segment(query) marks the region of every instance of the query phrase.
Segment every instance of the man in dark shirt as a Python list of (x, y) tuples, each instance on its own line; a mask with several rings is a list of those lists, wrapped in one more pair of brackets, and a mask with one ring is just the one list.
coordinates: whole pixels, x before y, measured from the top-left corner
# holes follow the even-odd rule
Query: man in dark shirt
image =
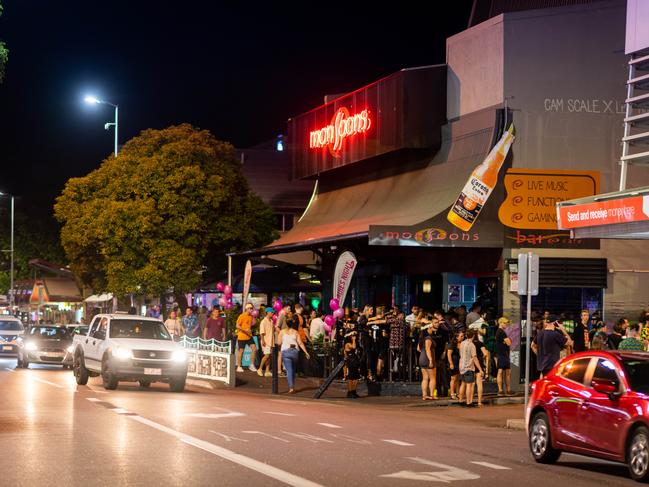
[(537, 368), (540, 372), (542, 377), (548, 374), (560, 358), (560, 352), (565, 345), (572, 345), (572, 341), (563, 326), (556, 321), (552, 320), (545, 323), (543, 329), (539, 331), (532, 345), (532, 349), (537, 355)]
[[(510, 347), (512, 343), (505, 330), (512, 323), (509, 319), (504, 317), (498, 318), (498, 328), (495, 337), (495, 344), (496, 362), (498, 370), (497, 377), (498, 391), (498, 395), (504, 395), (506, 390), (507, 394), (511, 394), (510, 385), (511, 370), (510, 359)], [(503, 388), (504, 385), (506, 389)]]
[(581, 320), (575, 327), (571, 338), (573, 342), (573, 348), (575, 353), (584, 351), (588, 349), (588, 327), (590, 320), (590, 318), (588, 310), (582, 310), (581, 315)]
[(435, 355), (437, 364), (436, 368), (437, 380), (436, 382), (440, 397), (447, 397), (450, 384), (447, 372), (447, 355), (446, 350), (450, 339), (447, 331), (441, 327), (441, 323), (438, 318), (435, 317), (432, 321), (433, 329), (433, 339), (435, 350)]

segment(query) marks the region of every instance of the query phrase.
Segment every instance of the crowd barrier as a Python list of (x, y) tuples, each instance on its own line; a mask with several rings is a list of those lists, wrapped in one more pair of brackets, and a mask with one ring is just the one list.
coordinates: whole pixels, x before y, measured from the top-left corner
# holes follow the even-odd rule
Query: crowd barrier
[(229, 341), (225, 342), (220, 342), (212, 339), (206, 340), (199, 338), (191, 338), (183, 336), (179, 342), (186, 350), (188, 357), (188, 377), (221, 381), (232, 387), (235, 387), (235, 357), (231, 350), (231, 344)]

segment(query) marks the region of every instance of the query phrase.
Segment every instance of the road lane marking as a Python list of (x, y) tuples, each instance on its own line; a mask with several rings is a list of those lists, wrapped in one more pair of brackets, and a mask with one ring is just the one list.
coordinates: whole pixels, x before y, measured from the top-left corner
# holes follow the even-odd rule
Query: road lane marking
[(470, 463), (497, 470), (511, 470), (511, 468), (491, 463), (487, 462), (483, 462), (471, 461)]
[(191, 413), (183, 415), (189, 417), (193, 417), (207, 419), (217, 419), (237, 417), (245, 416), (245, 413), (233, 412), (229, 412), (225, 413)]
[(208, 452), (258, 473), (295, 487), (322, 487), (322, 485), (303, 478), (291, 473), (245, 456), (224, 448), (175, 430), (163, 425), (139, 416), (128, 416), (133, 420), (168, 434), (176, 438), (185, 443)]
[(388, 443), (389, 443), (400, 446), (415, 446), (414, 444), (401, 441), (397, 440), (389, 439), (384, 439), (381, 441)]
[(364, 439), (358, 438), (348, 435), (342, 434), (338, 434), (330, 433), (330, 436), (337, 439), (341, 439), (352, 443), (364, 445), (370, 445), (373, 444), (369, 441)]
[(244, 442), (248, 442), (249, 440), (226, 435), (212, 430), (207, 430), (210, 432), (217, 435), (223, 438), (228, 442), (232, 442), (230, 441), (235, 440)]
[(119, 414), (131, 414), (128, 410), (121, 408), (112, 408), (111, 410), (116, 413)]
[(282, 433), (313, 443), (317, 443), (321, 442), (328, 443), (335, 443), (331, 440), (330, 440), (306, 433), (300, 432), (295, 433), (286, 431), (282, 431)]
[(328, 423), (316, 423), (319, 425), (330, 428), (337, 429), (342, 429), (342, 427), (334, 424)]
[(15, 372), (15, 370), (11, 368), (6, 368), (4, 369), (11, 372)]
[(295, 414), (278, 412), (267, 411), (263, 411), (263, 413), (268, 414), (282, 416), (290, 417), (294, 417), (296, 416)]
[(267, 433), (253, 430), (249, 430), (247, 431), (242, 431), (242, 433), (249, 434), (256, 434), (268, 437), (272, 439), (273, 439), (287, 443), (290, 443), (290, 441), (283, 438), (274, 436)]
[(416, 463), (433, 467), (441, 470), (419, 472), (408, 470), (404, 470), (390, 474), (379, 475), (380, 477), (395, 478), (413, 480), (448, 483), (453, 481), (470, 480), (480, 479), (480, 475), (470, 471), (416, 457), (411, 457), (406, 458)]
[(29, 377), (33, 380), (50, 385), (58, 388), (65, 389), (66, 387), (43, 379), (33, 376)]
[(101, 400), (97, 398), (86, 398), (88, 401), (93, 402), (101, 402)]

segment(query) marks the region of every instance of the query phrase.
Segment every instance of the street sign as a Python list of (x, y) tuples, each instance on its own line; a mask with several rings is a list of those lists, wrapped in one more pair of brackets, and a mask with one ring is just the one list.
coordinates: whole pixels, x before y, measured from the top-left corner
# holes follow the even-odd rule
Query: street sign
[[(539, 292), (539, 258), (538, 254), (526, 253), (518, 255), (518, 289), (517, 291), (519, 295), (528, 295), (528, 291), (531, 296), (537, 296)], [(529, 272), (530, 281), (528, 285), (528, 273)], [(530, 268), (528, 272), (528, 263)]]

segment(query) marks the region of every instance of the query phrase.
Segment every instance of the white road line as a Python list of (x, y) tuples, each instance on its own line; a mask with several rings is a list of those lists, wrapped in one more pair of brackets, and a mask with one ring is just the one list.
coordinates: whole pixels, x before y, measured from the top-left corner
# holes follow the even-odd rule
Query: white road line
[(389, 439), (384, 439), (381, 441), (388, 443), (389, 443), (400, 446), (414, 446), (414, 444), (401, 441), (397, 440)]
[(67, 387), (39, 378), (34, 376), (31, 376), (30, 378), (36, 381), (50, 385), (54, 387), (60, 388), (63, 389)]
[(245, 442), (249, 442), (248, 441), (247, 439), (242, 439), (235, 437), (226, 435), (212, 430), (207, 430), (210, 432), (217, 435), (223, 438), (228, 442), (232, 442), (230, 441), (234, 440)]
[(15, 372), (15, 370), (11, 368), (6, 368), (4, 369), (11, 372)]
[(122, 408), (111, 408), (111, 412), (112, 411), (118, 414), (127, 414), (131, 413), (127, 410)]
[(497, 470), (511, 470), (511, 468), (491, 463), (487, 462), (483, 462), (471, 461), (470, 463)]
[(307, 433), (299, 432), (293, 433), (295, 432), (282, 431), (282, 433), (313, 443), (317, 443), (321, 442), (328, 443), (334, 443), (333, 441), (313, 435)]
[(242, 433), (249, 434), (256, 434), (268, 437), (275, 440), (281, 441), (286, 443), (290, 443), (290, 441), (283, 438), (274, 436), (267, 433), (253, 430), (249, 430), (247, 431), (242, 431)]
[(208, 452), (258, 473), (295, 487), (322, 487), (321, 485), (291, 473), (245, 456), (224, 448), (175, 430), (140, 416), (128, 416), (133, 420), (168, 434), (180, 440), (185, 443)]
[(101, 402), (101, 400), (97, 398), (86, 398), (88, 401), (93, 402)]
[(330, 428), (336, 429), (340, 429), (343, 427), (334, 424), (328, 423), (316, 423), (319, 425)]
[(341, 439), (352, 443), (365, 445), (369, 445), (373, 444), (370, 441), (348, 435), (342, 434), (338, 434), (330, 433), (330, 436), (337, 439)]
[(245, 416), (245, 413), (233, 412), (229, 412), (225, 413), (191, 413), (183, 415), (189, 417), (193, 417), (207, 419), (215, 419), (228, 418)]
[(263, 413), (268, 414), (282, 416), (293, 417), (297, 416), (295, 414), (278, 412), (267, 411), (263, 411)]

